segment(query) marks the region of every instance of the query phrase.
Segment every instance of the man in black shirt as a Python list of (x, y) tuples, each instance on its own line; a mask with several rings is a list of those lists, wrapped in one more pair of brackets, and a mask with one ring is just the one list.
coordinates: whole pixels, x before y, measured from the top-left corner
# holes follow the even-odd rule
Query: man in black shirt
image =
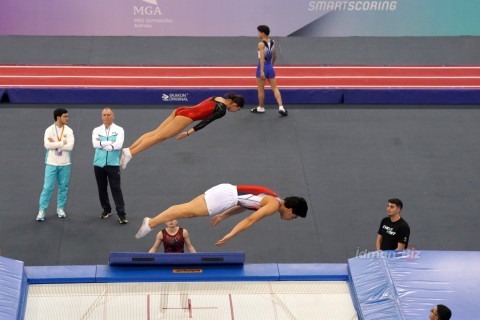
[(401, 216), (401, 211), (403, 207), (403, 202), (399, 199), (394, 198), (388, 200), (387, 215), (381, 222), (378, 232), (376, 243), (376, 250), (403, 250), (407, 248), (410, 234), (410, 229), (408, 224)]

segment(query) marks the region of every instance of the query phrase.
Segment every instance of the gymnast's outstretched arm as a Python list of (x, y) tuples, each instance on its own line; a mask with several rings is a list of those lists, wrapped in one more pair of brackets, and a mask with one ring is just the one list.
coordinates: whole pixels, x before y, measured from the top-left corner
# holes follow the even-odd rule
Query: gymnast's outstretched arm
[(259, 221), (264, 218), (272, 215), (278, 210), (280, 205), (276, 199), (270, 196), (266, 196), (268, 197), (263, 198), (260, 204), (261, 207), (246, 218), (241, 221), (226, 235), (223, 238), (216, 242), (215, 246), (221, 246), (225, 244), (229, 240), (235, 236), (239, 233), (249, 228)]
[(245, 208), (237, 205), (227, 210), (222, 213), (215, 216), (211, 219), (211, 226), (215, 226), (217, 225), (223, 220), (240, 213), (246, 210), (245, 209)]

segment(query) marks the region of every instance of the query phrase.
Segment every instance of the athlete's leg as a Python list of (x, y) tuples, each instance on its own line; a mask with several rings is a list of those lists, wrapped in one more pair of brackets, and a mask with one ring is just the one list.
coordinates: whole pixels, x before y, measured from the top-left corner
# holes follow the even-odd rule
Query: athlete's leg
[(175, 111), (174, 111), (160, 124), (161, 125), (154, 130), (144, 134), (133, 143), (129, 148), (130, 150), (136, 147), (137, 146), (145, 139), (153, 136), (161, 130), (172, 121), (175, 117)]
[(265, 79), (260, 78), (256, 78), (257, 83), (258, 97), (258, 106), (262, 107), (262, 108), (264, 107), (265, 93)]
[(153, 135), (149, 135), (144, 139), (135, 147), (130, 149), (130, 153), (132, 157), (138, 154), (144, 150), (149, 148), (153, 145), (161, 142), (178, 134), (190, 124), (193, 122), (190, 118), (182, 116), (175, 116), (173, 119), (157, 130), (155, 130)]
[(279, 112), (282, 116), (286, 116), (288, 113), (284, 108), (280, 91), (277, 86), (276, 82), (276, 78), (269, 78), (268, 81), (274, 94), (274, 96), (277, 102), (279, 108)]
[(175, 220), (182, 218), (190, 218), (202, 216), (208, 216), (209, 214), (204, 194), (198, 196), (189, 202), (172, 206), (167, 209), (150, 220), (149, 223), (150, 228), (154, 228), (168, 221)]
[(192, 200), (190, 202), (172, 206), (160, 213), (154, 218), (145, 218), (141, 227), (137, 233), (136, 238), (138, 239), (144, 236), (150, 232), (155, 227), (164, 223), (168, 221), (175, 220), (183, 218), (190, 218), (202, 216), (208, 216), (209, 214), (204, 194), (198, 196)]
[(276, 78), (270, 78), (272, 79), (268, 79), (268, 81), (270, 85), (275, 98), (277, 102), (278, 106), (283, 106), (281, 94), (277, 86), (276, 82)]
[(265, 93), (265, 79), (264, 79), (257, 77), (256, 79), (257, 83), (258, 97), (258, 106), (254, 108), (253, 107), (250, 111), (254, 113), (264, 113), (265, 111), (264, 107)]

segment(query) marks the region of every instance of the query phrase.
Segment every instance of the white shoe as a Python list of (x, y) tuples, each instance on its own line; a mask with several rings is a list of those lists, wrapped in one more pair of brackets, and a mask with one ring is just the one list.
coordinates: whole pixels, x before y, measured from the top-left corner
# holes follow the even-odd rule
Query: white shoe
[(41, 210), (38, 213), (38, 214), (36, 218), (37, 221), (39, 221), (43, 222), (45, 219), (45, 212)]
[(57, 211), (58, 218), (65, 218), (66, 216), (66, 214), (64, 210), (60, 208), (58, 208)]
[(144, 218), (141, 228), (140, 228), (135, 237), (137, 238), (135, 239), (139, 239), (145, 236), (150, 232), (153, 230), (150, 228), (148, 223), (149, 223), (150, 218), (146, 217), (147, 218)]
[(126, 167), (128, 163), (132, 158), (132, 156), (130, 152), (129, 148), (125, 148), (123, 149), (122, 150), (122, 154), (120, 162), (121, 164), (122, 169), (126, 169)]
[(249, 110), (253, 113), (265, 113), (265, 108), (263, 107), (257, 106), (259, 107), (256, 107)]

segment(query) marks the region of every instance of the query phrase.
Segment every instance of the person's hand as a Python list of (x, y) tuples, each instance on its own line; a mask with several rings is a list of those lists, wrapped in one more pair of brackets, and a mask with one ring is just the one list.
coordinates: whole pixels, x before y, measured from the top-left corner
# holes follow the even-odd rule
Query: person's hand
[(48, 138), (49, 142), (54, 142), (53, 138), (50, 137)]
[(260, 76), (261, 79), (264, 80), (266, 79), (264, 71), (261, 71)]
[(113, 141), (102, 141), (100, 142), (102, 147), (104, 147), (111, 146), (113, 143)]
[(231, 237), (228, 234), (221, 239), (216, 242), (215, 245), (216, 246), (218, 247), (223, 245), (229, 240), (230, 240)]
[(67, 140), (65, 140), (67, 139), (63, 140), (64, 145), (68, 144), (67, 143)]
[(180, 140), (186, 137), (187, 135), (188, 137), (188, 133), (186, 132), (181, 132), (176, 138), (176, 140)]
[(213, 227), (219, 224), (223, 219), (222, 220), (222, 215), (217, 215), (212, 218), (211, 217), (210, 223), (212, 227)]

